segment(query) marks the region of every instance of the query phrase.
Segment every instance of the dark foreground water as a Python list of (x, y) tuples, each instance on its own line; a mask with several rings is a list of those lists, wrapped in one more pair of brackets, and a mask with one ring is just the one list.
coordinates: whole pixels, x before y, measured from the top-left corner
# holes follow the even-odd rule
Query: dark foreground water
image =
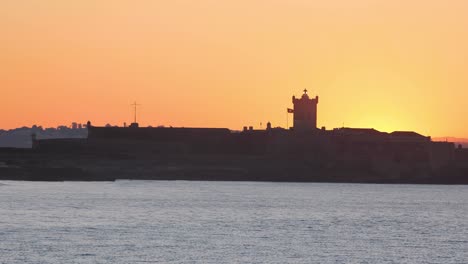
[(209, 182), (159, 181), (119, 181), (111, 183), (79, 182), (53, 183), (0, 181), (0, 263), (377, 263), (468, 263), (468, 186), (386, 185), (300, 183)]

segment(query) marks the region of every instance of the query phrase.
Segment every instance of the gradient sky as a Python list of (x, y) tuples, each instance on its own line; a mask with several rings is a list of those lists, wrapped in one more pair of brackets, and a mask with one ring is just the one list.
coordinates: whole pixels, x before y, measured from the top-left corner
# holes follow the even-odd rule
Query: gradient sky
[(6, 0), (0, 2), (0, 49), (1, 129), (37, 124), (52, 126), (90, 120), (96, 125), (130, 123), (133, 115), (130, 104), (136, 100), (140, 105), (140, 125), (151, 125), (240, 128), (245, 125), (260, 126), (270, 120), (274, 126), (286, 126), (286, 107), (292, 107), (291, 95), (299, 96), (305, 87), (313, 95), (319, 95), (318, 125), (328, 127), (373, 127), (383, 131), (413, 130), (425, 135), (467, 137), (468, 133), (468, 0), (330, 0), (326, 1), (298, 0), (242, 0), (230, 1), (208, 0), (181, 1), (135, 0)]

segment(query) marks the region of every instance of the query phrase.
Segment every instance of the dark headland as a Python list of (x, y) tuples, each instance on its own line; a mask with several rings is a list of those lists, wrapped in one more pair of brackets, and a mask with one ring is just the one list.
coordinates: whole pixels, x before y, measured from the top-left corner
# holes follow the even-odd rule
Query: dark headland
[(111, 181), (119, 179), (165, 180), (259, 181), (296, 182), (398, 183), (435, 184), (468, 184), (468, 150), (449, 142), (434, 142), (429, 138), (414, 132), (398, 131), (390, 133), (380, 132), (374, 129), (340, 128), (329, 130), (317, 128), (317, 113), (318, 97), (310, 98), (306, 89), (300, 98), (292, 98), (294, 108), (286, 110), (293, 115), (293, 127), (286, 129), (272, 126), (268, 123), (266, 129), (257, 130), (247, 126), (241, 131), (234, 131), (224, 128), (184, 128), (162, 127), (140, 127), (136, 121), (127, 127), (96, 127), (87, 122), (88, 137), (81, 139), (39, 139), (32, 135), (33, 145), (30, 149), (0, 148), (0, 180), (57, 181)]

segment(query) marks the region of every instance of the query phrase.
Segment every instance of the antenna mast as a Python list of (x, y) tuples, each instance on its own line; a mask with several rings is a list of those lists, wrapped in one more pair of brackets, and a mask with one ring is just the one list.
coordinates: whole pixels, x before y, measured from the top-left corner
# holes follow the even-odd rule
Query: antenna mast
[(137, 123), (137, 106), (140, 106), (140, 104), (137, 104), (136, 101), (131, 105), (134, 107), (134, 123)]

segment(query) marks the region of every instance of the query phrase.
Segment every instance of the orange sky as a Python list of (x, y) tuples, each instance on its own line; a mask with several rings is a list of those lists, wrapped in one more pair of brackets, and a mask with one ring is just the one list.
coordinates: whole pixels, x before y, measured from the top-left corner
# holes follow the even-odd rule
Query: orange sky
[(391, 0), (331, 0), (325, 1), (295, 0), (238, 0), (234, 1), (202, 0), (185, 1), (125, 0), (16, 0), (0, 2), (0, 49), (1, 129), (36, 124), (48, 126), (91, 120), (96, 125), (129, 123), (132, 118), (131, 103), (135, 100), (141, 104), (140, 125), (151, 125), (240, 128), (245, 125), (257, 126), (270, 120), (274, 126), (286, 126), (286, 108), (292, 106), (291, 95), (299, 96), (304, 88), (320, 96), (318, 125), (328, 127), (374, 127), (382, 131), (413, 130), (426, 135), (467, 137), (468, 130), (468, 1), (462, 0)]

